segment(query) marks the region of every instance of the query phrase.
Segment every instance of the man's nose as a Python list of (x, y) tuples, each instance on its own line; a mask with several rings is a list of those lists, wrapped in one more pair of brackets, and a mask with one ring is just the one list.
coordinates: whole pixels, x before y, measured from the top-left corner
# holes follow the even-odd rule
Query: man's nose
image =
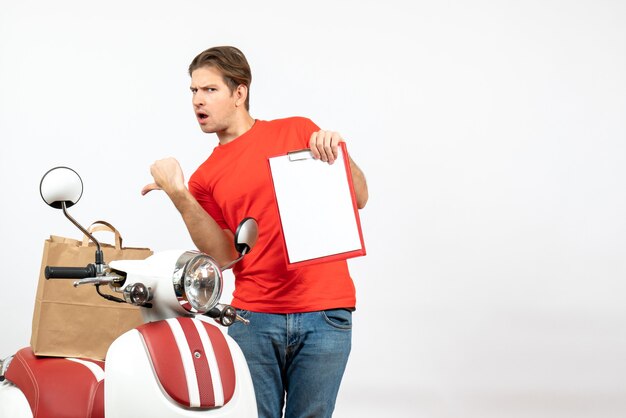
[(195, 94), (192, 99), (192, 102), (194, 106), (200, 106), (204, 104), (204, 100), (203, 95), (199, 92)]

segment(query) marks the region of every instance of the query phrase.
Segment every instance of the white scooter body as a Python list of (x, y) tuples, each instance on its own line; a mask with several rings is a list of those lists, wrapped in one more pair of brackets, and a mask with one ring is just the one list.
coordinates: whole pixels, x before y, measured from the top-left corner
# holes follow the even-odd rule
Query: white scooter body
[[(152, 308), (140, 308), (146, 323), (166, 322), (176, 324), (179, 318), (196, 323), (200, 322), (222, 334), (233, 363), (235, 379), (234, 391), (229, 401), (222, 405), (224, 398), (223, 390), (219, 381), (220, 367), (216, 367), (215, 348), (205, 337), (203, 354), (213, 357), (208, 362), (211, 366), (211, 376), (214, 381), (212, 396), (216, 399), (217, 407), (206, 409), (179, 404), (166, 392), (169, 385), (188, 387), (189, 398), (199, 399), (201, 389), (197, 383), (192, 357), (193, 353), (183, 335), (179, 349), (184, 371), (185, 381), (173, 382), (160, 382), (155, 369), (155, 360), (151, 356), (144, 338), (138, 329), (130, 330), (116, 339), (107, 351), (105, 371), (96, 370), (94, 374), (100, 374), (99, 378), (104, 377), (104, 409), (106, 417), (132, 418), (146, 416), (155, 417), (257, 417), (257, 410), (253, 385), (244, 355), (234, 340), (219, 329), (212, 319), (200, 315), (194, 318), (179, 304), (171, 302), (176, 299), (170, 277), (164, 276), (164, 272), (170, 271), (182, 251), (168, 251), (155, 254), (145, 260), (123, 260), (110, 262), (110, 268), (127, 273), (125, 287), (138, 282), (150, 288), (154, 295)], [(19, 388), (7, 380), (0, 384), (0, 417), (20, 418), (33, 416), (27, 399)], [(165, 359), (170, 368), (174, 366), (176, 358)]]
[(253, 386), (243, 353), (231, 337), (226, 336), (235, 367), (236, 377), (235, 391), (231, 400), (224, 406), (217, 408), (205, 410), (185, 409), (171, 399), (164, 391), (157, 379), (139, 333), (134, 329), (117, 338), (107, 353), (105, 388), (105, 416), (118, 417), (198, 417), (257, 417), (257, 410)]
[[(256, 417), (257, 411), (253, 385), (244, 355), (239, 347), (232, 338), (224, 334), (234, 366), (236, 383), (234, 393), (231, 400), (223, 406), (207, 410), (189, 409), (183, 408), (167, 394), (158, 379), (144, 341), (139, 331), (135, 329), (127, 332), (114, 341), (107, 352), (106, 361), (105, 400), (105, 416), (120, 417), (137, 417), (141, 416), (160, 417)], [(172, 322), (174, 317), (190, 314), (183, 308), (171, 302), (175, 297), (170, 277), (159, 277), (163, 272), (170, 271), (181, 251), (169, 251), (156, 254), (145, 260), (124, 260), (110, 263), (111, 268), (127, 272), (127, 286), (138, 281), (154, 289), (153, 308), (141, 308), (145, 322), (164, 320)], [(193, 368), (189, 364), (192, 353), (187, 351), (188, 361), (182, 360), (191, 368), (187, 371), (188, 387), (198, 387), (192, 383), (196, 377)], [(198, 316), (194, 321), (202, 321), (212, 328), (217, 328), (208, 317)], [(206, 347), (206, 351), (211, 351), (211, 347)], [(174, 362), (168, 359), (169, 365)], [(129, 396), (134, 400), (129, 402)]]

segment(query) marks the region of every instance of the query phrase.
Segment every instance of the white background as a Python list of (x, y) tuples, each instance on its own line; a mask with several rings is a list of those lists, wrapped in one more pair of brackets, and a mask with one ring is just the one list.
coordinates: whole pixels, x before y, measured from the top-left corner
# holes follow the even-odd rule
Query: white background
[(251, 114), (261, 120), (304, 114), (324, 128), (340, 131), (369, 180), (370, 202), (361, 214), (368, 256), (349, 262), (358, 291), (353, 351), (338, 402), (336, 417), (626, 417), (626, 24), (626, 3), (620, 0), (438, 1), (199, 1), (0, 1), (0, 189), (2, 193), (0, 268), (0, 357), (27, 344), (43, 241), (49, 234), (81, 236), (60, 214), (44, 205), (38, 193), (39, 178), (55, 165), (70, 165), (82, 175), (86, 191), (72, 215), (86, 224), (102, 217), (120, 228), (128, 246), (149, 246), (155, 250), (192, 247), (180, 217), (162, 193), (141, 197), (139, 191), (149, 180), (148, 167), (156, 158), (176, 156), (188, 175), (210, 154), (217, 138), (200, 133), (191, 110), (187, 65), (196, 54), (209, 46), (232, 44), (246, 52), (252, 67)]

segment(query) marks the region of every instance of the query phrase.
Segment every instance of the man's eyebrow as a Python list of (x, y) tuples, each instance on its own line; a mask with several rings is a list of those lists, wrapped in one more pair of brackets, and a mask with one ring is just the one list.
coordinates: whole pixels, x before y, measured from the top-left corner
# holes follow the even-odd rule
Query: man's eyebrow
[(200, 85), (196, 86), (192, 85), (190, 87), (191, 90), (200, 90), (210, 88), (217, 88), (217, 84), (211, 83), (204, 85)]

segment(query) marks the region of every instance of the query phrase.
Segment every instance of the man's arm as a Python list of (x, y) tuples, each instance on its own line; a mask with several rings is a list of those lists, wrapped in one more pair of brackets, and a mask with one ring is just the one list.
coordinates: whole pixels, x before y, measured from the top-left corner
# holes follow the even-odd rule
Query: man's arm
[(232, 232), (222, 229), (212, 217), (205, 211), (191, 194), (184, 184), (184, 177), (178, 161), (172, 158), (155, 161), (150, 170), (155, 182), (147, 185), (142, 190), (142, 196), (153, 190), (163, 190), (167, 195), (180, 213), (194, 243), (199, 250), (211, 256), (222, 266), (235, 259), (237, 255), (234, 246)]
[[(312, 134), (309, 142), (309, 146), (314, 158), (333, 164), (338, 155), (338, 144), (344, 141), (338, 132), (326, 131), (321, 130)], [(350, 157), (349, 160), (358, 209), (364, 208), (368, 200), (368, 190), (366, 180), (363, 172)]]
[(350, 166), (352, 177), (354, 189), (356, 197), (357, 205), (358, 209), (364, 208), (368, 200), (368, 189), (365, 177), (362, 171), (353, 160), (350, 156), (349, 158)]

